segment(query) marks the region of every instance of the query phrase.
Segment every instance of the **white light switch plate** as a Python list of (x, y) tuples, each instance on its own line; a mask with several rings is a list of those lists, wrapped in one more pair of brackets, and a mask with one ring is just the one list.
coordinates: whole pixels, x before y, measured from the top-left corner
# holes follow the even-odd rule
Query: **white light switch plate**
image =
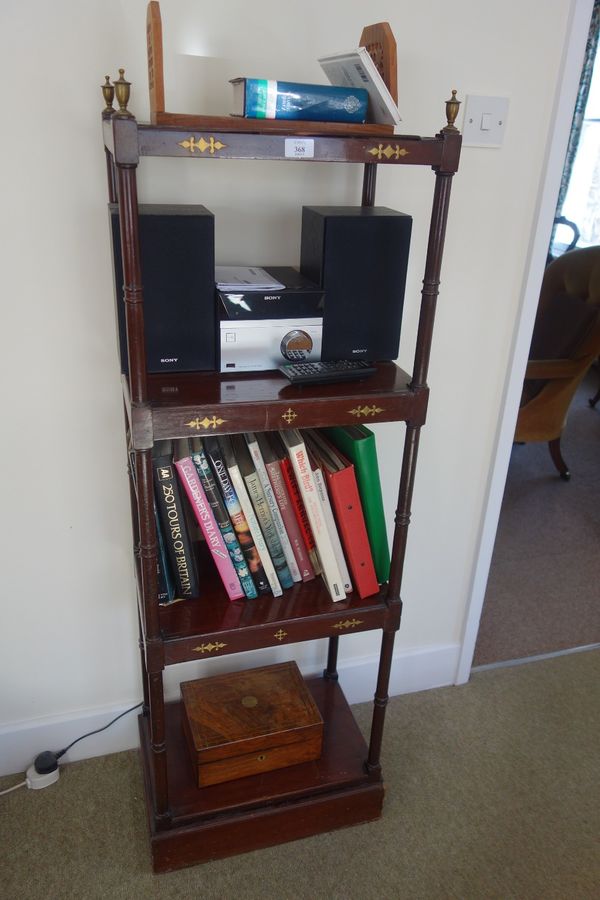
[(467, 95), (464, 106), (464, 115), (462, 131), (463, 137), (463, 146), (480, 147), (500, 147), (503, 141), (507, 118), (509, 102), (507, 97), (491, 97), (475, 95)]

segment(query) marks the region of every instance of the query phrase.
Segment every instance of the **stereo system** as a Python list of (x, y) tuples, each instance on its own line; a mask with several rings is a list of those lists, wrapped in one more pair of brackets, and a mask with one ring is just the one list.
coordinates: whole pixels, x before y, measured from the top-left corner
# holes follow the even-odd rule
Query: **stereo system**
[[(139, 205), (139, 233), (143, 286), (147, 371), (210, 371), (235, 372), (274, 369), (288, 360), (394, 360), (398, 353), (412, 223), (411, 216), (383, 207), (302, 207), (300, 271), (287, 267), (267, 267), (267, 271), (286, 287), (280, 291), (226, 293), (215, 289), (214, 215), (202, 206)], [(122, 301), (123, 271), (117, 205), (110, 204), (110, 213), (122, 372), (127, 372), (125, 306)]]
[(323, 326), (324, 291), (292, 267), (262, 267), (284, 288), (275, 290), (229, 291), (217, 290), (220, 312), (220, 368), (222, 372), (272, 370), (288, 360), (320, 360)]

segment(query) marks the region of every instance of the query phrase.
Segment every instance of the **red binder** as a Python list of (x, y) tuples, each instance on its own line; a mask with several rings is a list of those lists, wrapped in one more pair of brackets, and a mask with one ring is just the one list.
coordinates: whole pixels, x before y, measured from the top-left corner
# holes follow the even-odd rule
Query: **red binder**
[(319, 432), (309, 429), (301, 431), (312, 453), (318, 460), (325, 477), (339, 532), (354, 585), (359, 595), (363, 599), (378, 592), (379, 588), (370, 547), (353, 464), (339, 452), (335, 446)]

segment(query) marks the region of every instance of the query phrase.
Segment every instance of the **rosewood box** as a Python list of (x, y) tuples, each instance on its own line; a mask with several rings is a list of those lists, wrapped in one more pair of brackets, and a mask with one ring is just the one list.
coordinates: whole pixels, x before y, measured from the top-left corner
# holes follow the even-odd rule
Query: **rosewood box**
[(199, 788), (317, 759), (321, 755), (323, 727), (322, 717), (294, 661), (180, 683), (183, 705), (183, 726)]

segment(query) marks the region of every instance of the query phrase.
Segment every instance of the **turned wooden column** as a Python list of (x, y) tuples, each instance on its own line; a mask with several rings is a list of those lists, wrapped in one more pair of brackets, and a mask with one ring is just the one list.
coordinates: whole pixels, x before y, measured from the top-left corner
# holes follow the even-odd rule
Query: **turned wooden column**
[[(421, 306), (411, 388), (416, 391), (427, 391), (426, 383), (437, 297), (439, 291), (440, 275), (450, 195), (452, 172), (438, 171), (436, 176), (424, 278), (421, 299)], [(387, 600), (387, 604), (398, 609), (394, 627), (399, 628), (401, 612), (401, 583), (404, 564), (419, 441), (422, 422), (407, 422), (397, 507), (396, 512)], [(378, 771), (380, 767), (380, 755), (392, 660), (395, 630), (384, 631), (374, 706), (371, 736), (367, 766), (368, 771)], [(451, 143), (457, 144), (455, 138), (450, 138)]]

